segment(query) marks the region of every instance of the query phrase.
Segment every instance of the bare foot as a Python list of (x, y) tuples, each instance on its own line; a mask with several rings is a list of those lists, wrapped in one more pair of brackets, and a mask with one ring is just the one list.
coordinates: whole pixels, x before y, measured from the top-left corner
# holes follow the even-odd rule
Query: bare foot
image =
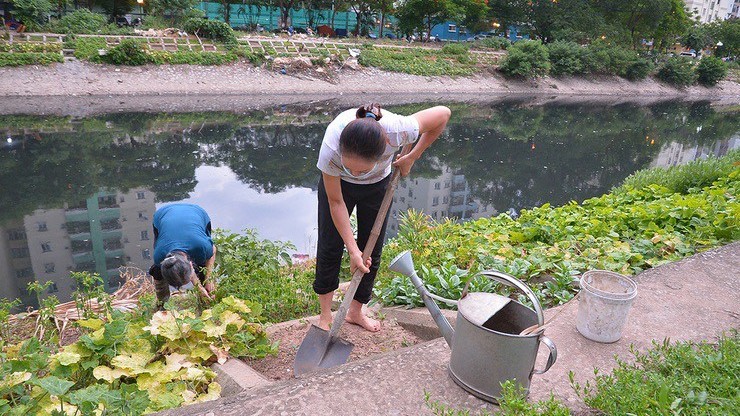
[(321, 315), (317, 324), (318, 327), (320, 328), (328, 331), (333, 320), (330, 312), (327, 316)]
[(356, 314), (348, 313), (346, 317), (345, 316), (345, 321), (353, 324), (358, 325), (370, 332), (376, 332), (380, 331), (381, 325), (379, 321), (369, 317), (361, 312)]

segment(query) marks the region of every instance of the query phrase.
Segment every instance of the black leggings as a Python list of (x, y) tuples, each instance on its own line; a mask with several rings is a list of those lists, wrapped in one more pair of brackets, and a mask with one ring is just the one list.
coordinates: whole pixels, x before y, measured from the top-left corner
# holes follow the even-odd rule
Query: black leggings
[[(331, 292), (338, 288), (341, 262), (344, 251), (344, 243), (332, 219), (325, 187), (321, 177), (318, 186), (318, 236), (316, 270), (313, 289), (319, 295)], [(369, 237), (388, 185), (390, 181), (390, 175), (377, 183), (362, 185), (341, 181), (341, 187), (343, 198), (349, 214), (357, 207), (358, 247), (363, 250)], [(364, 275), (353, 299), (364, 304), (368, 303), (371, 297), (373, 284), (380, 264), (382, 249), (388, 217), (387, 213), (377, 242), (371, 255), (372, 261), (370, 272)]]

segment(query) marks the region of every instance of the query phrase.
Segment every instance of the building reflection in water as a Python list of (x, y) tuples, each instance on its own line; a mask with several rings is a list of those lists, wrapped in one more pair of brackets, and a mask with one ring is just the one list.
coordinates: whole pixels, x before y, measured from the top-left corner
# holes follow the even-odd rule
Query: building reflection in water
[(54, 294), (61, 302), (70, 301), (76, 288), (69, 272), (86, 271), (99, 274), (103, 279), (106, 291), (115, 291), (121, 283), (119, 268), (124, 265), (137, 267), (146, 271), (152, 262), (153, 244), (152, 219), (155, 209), (155, 195), (146, 188), (136, 188), (127, 192), (101, 191), (76, 204), (57, 209), (38, 210), (0, 228), (0, 298), (19, 298), (25, 306), (38, 307), (39, 299), (27, 290), (27, 285), (35, 280), (42, 284), (50, 280), (50, 286), (41, 298)]
[(394, 195), (387, 231), (387, 238), (391, 238), (397, 235), (401, 215), (411, 209), (422, 212), (435, 220), (442, 220), (446, 218), (461, 221), (492, 216), (498, 213), (492, 205), (481, 201), (474, 196), (463, 173), (450, 167), (445, 166), (440, 169), (444, 172), (436, 178), (402, 178)]

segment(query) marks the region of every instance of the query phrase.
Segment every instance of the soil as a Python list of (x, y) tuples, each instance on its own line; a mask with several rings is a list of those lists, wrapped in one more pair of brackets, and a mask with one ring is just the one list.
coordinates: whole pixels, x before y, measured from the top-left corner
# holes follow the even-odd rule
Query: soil
[[(344, 339), (353, 343), (354, 347), (348, 361), (353, 361), (414, 345), (424, 341), (413, 333), (405, 329), (394, 320), (388, 319), (381, 321), (382, 327), (381, 331), (376, 333), (369, 332), (356, 325), (346, 323), (342, 326), (340, 336)], [(260, 360), (245, 360), (250, 366), (270, 379), (275, 380), (284, 380), (294, 378), (293, 366), (296, 353), (311, 324), (306, 319), (286, 325), (280, 324), (267, 330), (271, 340), (280, 342), (279, 349), (277, 356), (269, 356)]]

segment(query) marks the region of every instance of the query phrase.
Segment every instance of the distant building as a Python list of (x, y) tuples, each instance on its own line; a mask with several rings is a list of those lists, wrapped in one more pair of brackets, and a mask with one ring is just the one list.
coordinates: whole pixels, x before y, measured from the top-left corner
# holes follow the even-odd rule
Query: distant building
[(686, 9), (694, 13), (694, 17), (698, 19), (702, 23), (708, 23), (717, 20), (723, 20), (727, 18), (738, 1), (732, 0), (685, 0)]
[(728, 19), (733, 18), (740, 18), (740, 0), (734, 0), (734, 2), (730, 11), (728, 15)]

